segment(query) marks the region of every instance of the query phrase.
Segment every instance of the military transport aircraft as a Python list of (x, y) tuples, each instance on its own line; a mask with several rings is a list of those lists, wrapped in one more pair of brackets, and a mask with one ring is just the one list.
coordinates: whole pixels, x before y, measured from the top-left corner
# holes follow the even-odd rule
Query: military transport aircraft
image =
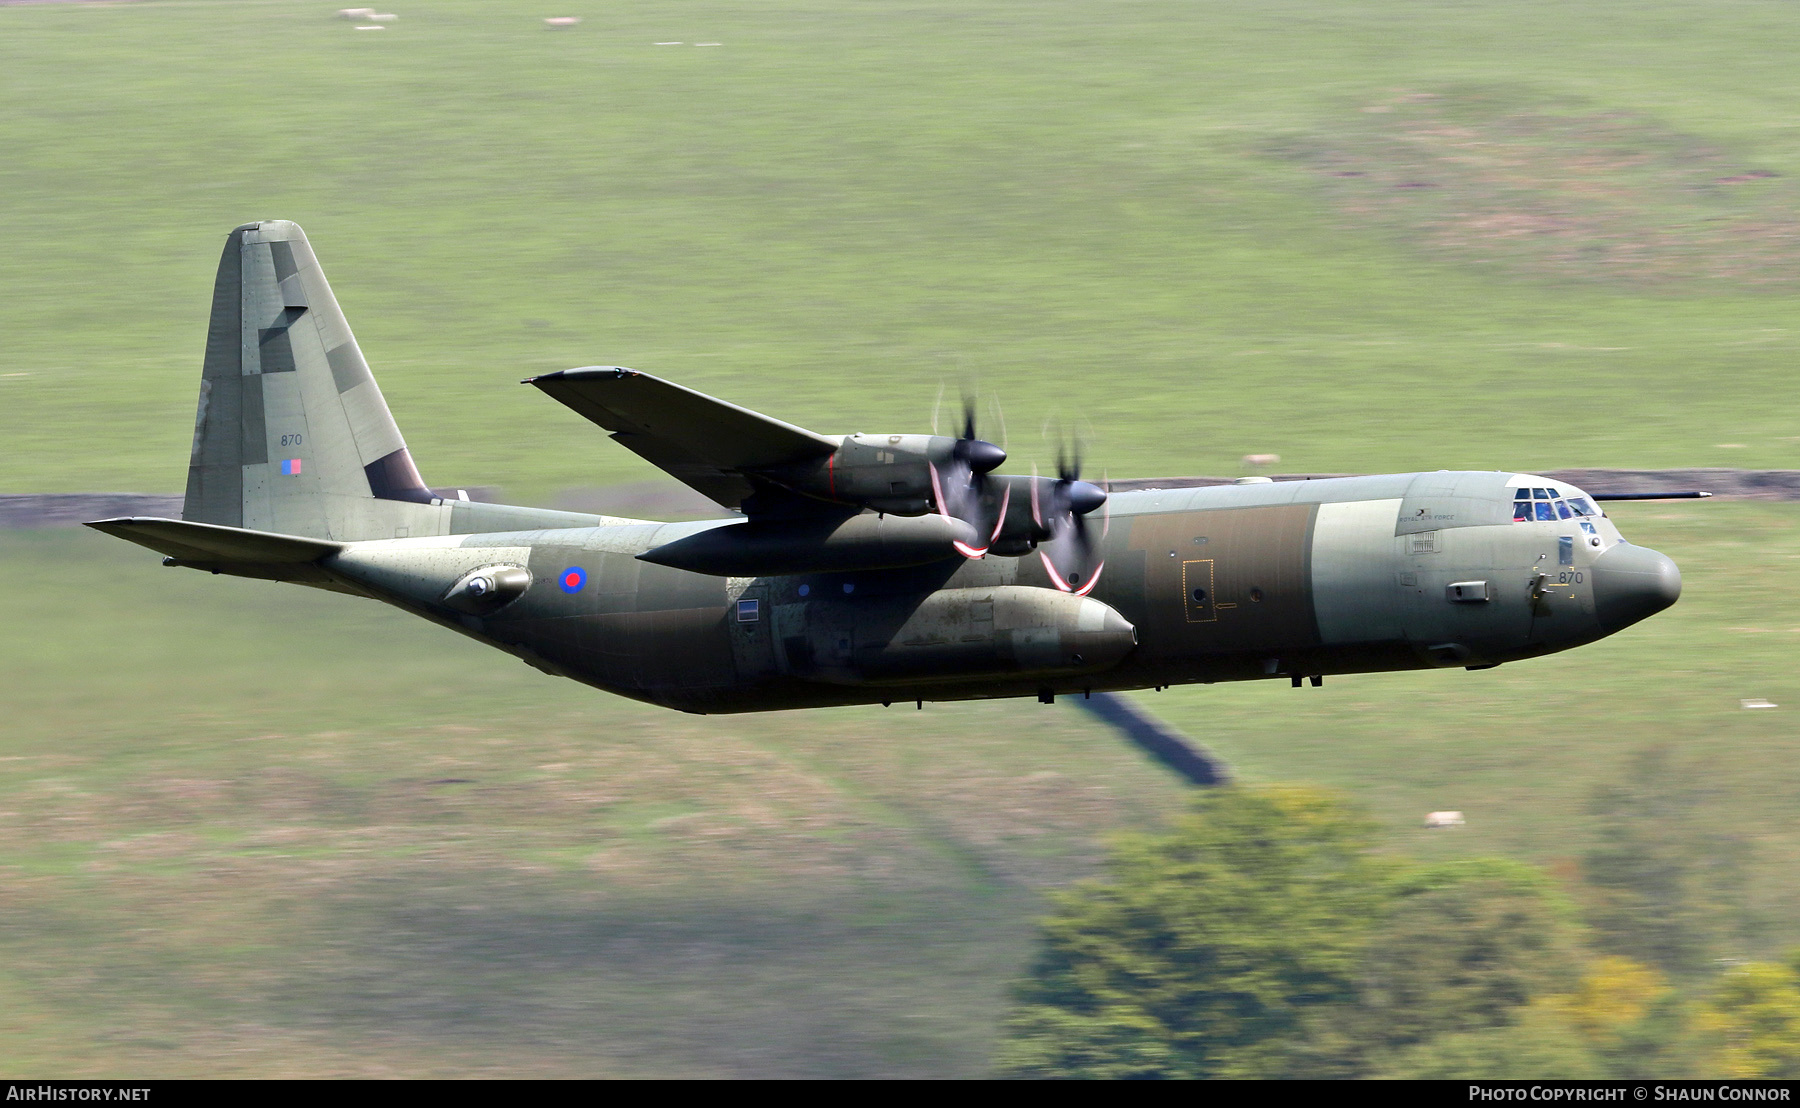
[(296, 223), (275, 220), (232, 230), (218, 268), (182, 519), (116, 518), (89, 525), (163, 553), (165, 565), (294, 583), (380, 600), (516, 655), (539, 669), (652, 703), (702, 713), (1059, 694), (1267, 678), (1319, 684), (1325, 674), (1449, 667), (1481, 669), (1589, 643), (1644, 619), (1678, 599), (1680, 574), (1669, 557), (1626, 542), (1593, 497), (1562, 481), (1504, 471), (1420, 473), (1109, 493), (1066, 462), (1055, 476), (997, 474), (1006, 452), (977, 437), (972, 417), (957, 437), (917, 434), (822, 435), (622, 366), (569, 369), (527, 381), (611, 433), (611, 438), (742, 517), (672, 524), (490, 504), (436, 495), (421, 478), (306, 238)]

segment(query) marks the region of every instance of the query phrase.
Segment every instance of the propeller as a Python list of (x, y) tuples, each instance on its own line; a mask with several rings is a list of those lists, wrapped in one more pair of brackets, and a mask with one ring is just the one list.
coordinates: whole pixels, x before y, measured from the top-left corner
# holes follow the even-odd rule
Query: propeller
[(956, 542), (955, 547), (968, 558), (984, 557), (1004, 522), (1011, 493), (1010, 485), (1003, 487), (998, 506), (994, 504), (988, 474), (1006, 460), (1005, 449), (977, 437), (975, 401), (965, 394), (963, 432), (954, 442), (948, 460), (941, 466), (931, 465), (930, 472), (936, 501), (941, 514), (969, 523), (979, 538), (979, 547)]
[[(975, 545), (956, 542), (956, 549), (967, 558), (981, 558), (997, 545), (1008, 556), (1023, 555), (1036, 546), (1055, 588), (1086, 596), (1096, 584), (1104, 567), (1099, 548), (1109, 529), (1108, 488), (1081, 479), (1082, 461), (1079, 439), (1072, 446), (1065, 440), (1057, 450), (1057, 476), (1053, 481), (1034, 474), (1029, 478), (989, 476), (1008, 457), (1004, 448), (978, 437), (975, 401), (965, 393), (961, 433), (951, 445), (943, 462), (928, 467), (936, 504), (940, 514), (968, 523), (978, 537)], [(1014, 489), (1029, 497), (1029, 519), (1023, 507), (1011, 512)]]
[[(1072, 448), (1060, 445), (1057, 456), (1057, 478), (1052, 482), (1032, 481), (1032, 518), (1040, 537), (1038, 552), (1053, 584), (1059, 590), (1087, 596), (1099, 579), (1105, 563), (1098, 555), (1099, 543), (1109, 531), (1108, 488), (1081, 479), (1081, 451), (1078, 443)], [(1097, 525), (1091, 518), (1096, 511), (1102, 514)]]

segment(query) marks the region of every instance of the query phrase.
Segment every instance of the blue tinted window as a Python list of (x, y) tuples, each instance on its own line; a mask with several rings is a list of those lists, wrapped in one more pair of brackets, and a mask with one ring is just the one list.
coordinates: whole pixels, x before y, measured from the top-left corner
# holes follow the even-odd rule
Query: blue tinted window
[(1540, 501), (1535, 503), (1535, 518), (1539, 521), (1555, 521), (1556, 517), (1553, 504), (1547, 501)]
[(1552, 490), (1545, 488), (1535, 488), (1532, 490), (1534, 499), (1543, 500), (1549, 500), (1553, 498)]
[(1573, 513), (1567, 504), (1560, 500), (1555, 502), (1560, 519), (1570, 519)]
[(1519, 488), (1515, 490), (1515, 500), (1529, 500), (1531, 497), (1531, 490), (1528, 488)]
[(737, 621), (742, 622), (756, 622), (760, 619), (759, 604), (758, 599), (742, 599), (737, 602)]

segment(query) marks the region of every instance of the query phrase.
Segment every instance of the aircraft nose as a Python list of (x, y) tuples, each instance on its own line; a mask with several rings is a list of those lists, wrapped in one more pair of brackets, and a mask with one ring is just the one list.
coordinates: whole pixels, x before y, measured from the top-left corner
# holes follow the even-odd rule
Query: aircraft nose
[(1650, 548), (1621, 543), (1602, 555), (1591, 567), (1596, 618), (1608, 633), (1616, 632), (1672, 605), (1681, 594), (1680, 570), (1670, 558)]

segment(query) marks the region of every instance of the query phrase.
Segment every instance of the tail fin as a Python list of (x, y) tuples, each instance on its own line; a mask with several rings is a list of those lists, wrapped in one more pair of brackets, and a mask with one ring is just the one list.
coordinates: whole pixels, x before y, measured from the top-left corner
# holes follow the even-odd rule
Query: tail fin
[(344, 541), (436, 533), (442, 526), (432, 500), (300, 226), (276, 219), (237, 227), (228, 237), (216, 278), (183, 517), (187, 521)]

